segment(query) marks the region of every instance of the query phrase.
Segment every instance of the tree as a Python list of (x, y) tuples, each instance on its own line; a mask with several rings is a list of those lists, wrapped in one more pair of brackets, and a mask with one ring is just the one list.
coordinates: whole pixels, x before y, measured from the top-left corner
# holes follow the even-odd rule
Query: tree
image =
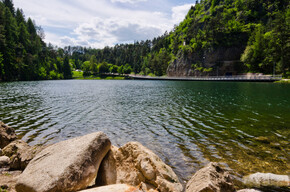
[(90, 71), (92, 71), (94, 73), (98, 73), (98, 67), (96, 58), (93, 54), (90, 59)]
[(128, 64), (127, 63), (124, 67), (123, 72), (125, 74), (129, 74), (133, 71), (130, 65)]
[(3, 79), (6, 80), (10, 80), (17, 79), (17, 75), (18, 67), (15, 60), (15, 51), (17, 39), (17, 25), (15, 19), (8, 8), (4, 8), (4, 18), (5, 44), (5, 48), (3, 49), (4, 69), (5, 74)]
[(5, 6), (9, 9), (10, 13), (14, 16), (15, 14), (15, 10), (14, 5), (12, 0), (4, 0), (3, 2)]
[(72, 74), (71, 67), (69, 61), (69, 57), (67, 56), (65, 56), (63, 66), (64, 66), (64, 70), (63, 73), (65, 79), (70, 79), (72, 78)]

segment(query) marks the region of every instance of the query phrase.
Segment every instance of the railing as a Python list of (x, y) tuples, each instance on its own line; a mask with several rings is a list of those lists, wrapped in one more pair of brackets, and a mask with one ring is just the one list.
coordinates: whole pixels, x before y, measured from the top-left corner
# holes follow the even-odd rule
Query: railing
[(137, 75), (129, 75), (127, 76), (132, 78), (139, 79), (143, 79), (162, 80), (191, 80), (210, 81), (275, 81), (280, 80), (282, 79), (282, 75), (277, 75), (273, 76), (269, 75), (245, 75), (227, 76), (219, 76), (195, 77), (156, 77)]

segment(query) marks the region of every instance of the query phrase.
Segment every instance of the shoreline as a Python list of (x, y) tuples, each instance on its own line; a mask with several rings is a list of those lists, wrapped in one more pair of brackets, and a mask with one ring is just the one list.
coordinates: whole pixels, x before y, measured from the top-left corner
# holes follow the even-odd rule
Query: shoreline
[[(98, 175), (92, 190), (98, 192), (99, 186), (110, 187), (120, 184), (126, 184), (131, 186), (141, 192), (182, 192), (186, 189), (186, 192), (202, 192), (203, 188), (198, 188), (197, 182), (207, 187), (213, 184), (214, 188), (211, 192), (218, 190), (228, 192), (235, 192), (239, 189), (249, 187), (253, 187), (257, 189), (272, 190), (272, 186), (281, 187), (286, 186), (286, 188), (277, 189), (276, 191), (285, 191), (290, 190), (289, 176), (276, 175), (268, 173), (267, 174), (259, 173), (253, 174), (243, 178), (243, 183), (239, 186), (234, 178), (227, 169), (225, 169), (217, 163), (212, 162), (205, 167), (197, 171), (186, 184), (181, 184), (179, 179), (170, 167), (163, 162), (160, 158), (149, 149), (137, 142), (130, 142), (119, 148), (111, 145), (109, 138), (102, 132), (98, 132), (83, 136), (59, 142), (51, 145), (41, 146), (30, 146), (25, 142), (17, 139), (14, 129), (1, 122), (0, 133), (1, 140), (0, 145), (2, 149), (0, 156), (0, 186), (4, 190), (9, 189), (15, 185), (17, 191), (27, 192), (19, 189), (24, 185), (31, 185), (40, 189), (34, 191), (47, 191), (37, 184), (30, 184), (46, 175), (40, 176), (43, 173), (42, 169), (46, 170), (45, 172), (53, 170), (57, 167), (66, 166), (68, 161), (73, 164), (69, 165), (71, 172), (70, 174), (74, 174), (75, 168), (80, 173), (85, 173), (87, 168), (91, 171), (91, 165), (83, 166), (87, 158), (91, 159), (96, 152), (103, 155), (98, 155), (98, 159), (89, 162), (96, 163), (97, 168), (95, 174)], [(69, 179), (67, 184), (73, 182), (84, 183), (85, 180), (90, 181), (83, 185), (82, 189), (88, 188), (96, 176), (90, 176), (89, 180), (80, 177), (77, 181)], [(61, 173), (59, 182), (63, 182), (63, 177)], [(85, 159), (79, 163), (80, 157)], [(65, 158), (70, 155), (69, 159)], [(67, 171), (67, 167), (63, 170)], [(159, 180), (156, 176), (159, 175)]]

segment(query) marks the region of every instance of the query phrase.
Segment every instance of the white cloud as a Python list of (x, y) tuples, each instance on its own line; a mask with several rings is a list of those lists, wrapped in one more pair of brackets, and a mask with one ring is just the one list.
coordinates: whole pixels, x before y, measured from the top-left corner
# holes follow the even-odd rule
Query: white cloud
[[(56, 0), (45, 1), (33, 0), (14, 0), (15, 6), (23, 8), (25, 15), (35, 20), (37, 24), (42, 26), (46, 35), (45, 41), (50, 42), (61, 47), (69, 45), (76, 45), (89, 46), (99, 48), (106, 46), (111, 46), (117, 43), (127, 43), (136, 40), (142, 40), (151, 39), (173, 28), (173, 26), (183, 19), (192, 4), (172, 7), (172, 10), (167, 8), (161, 9), (166, 5), (167, 7), (172, 5), (166, 0), (158, 0), (150, 3), (145, 0), (89, 0), (85, 1), (79, 0), (62, 1)], [(129, 4), (135, 3), (143, 1), (152, 7), (126, 7), (127, 4), (120, 6), (114, 2), (128, 3)], [(161, 7), (156, 8), (156, 4)]]
[(131, 3), (132, 4), (141, 2), (145, 2), (148, 0), (111, 0), (111, 2), (116, 3), (114, 2), (127, 3)]
[(177, 24), (184, 20), (185, 17), (192, 5), (193, 6), (195, 5), (193, 4), (183, 4), (185, 5), (177, 6), (173, 7), (172, 10), (172, 20), (174, 24)]

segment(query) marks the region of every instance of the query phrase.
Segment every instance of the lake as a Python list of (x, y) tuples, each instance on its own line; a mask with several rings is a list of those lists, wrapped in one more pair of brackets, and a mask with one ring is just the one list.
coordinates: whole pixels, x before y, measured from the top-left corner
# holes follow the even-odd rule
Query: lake
[(66, 81), (45, 81), (0, 83), (0, 120), (16, 129), (17, 134), (30, 144), (48, 144), (98, 131), (103, 131), (108, 135), (114, 145), (120, 146), (130, 141), (138, 141), (152, 150), (171, 166), (180, 178), (185, 181), (189, 179), (193, 173), (211, 161), (219, 162), (231, 169), (240, 177), (249, 173), (262, 172), (270, 172), (278, 174), (289, 174), (290, 109), (290, 85), (263, 83), (229, 82), (186, 82), (164, 81), (135, 81), (131, 80), (115, 81), (93, 80), (68, 80)]

